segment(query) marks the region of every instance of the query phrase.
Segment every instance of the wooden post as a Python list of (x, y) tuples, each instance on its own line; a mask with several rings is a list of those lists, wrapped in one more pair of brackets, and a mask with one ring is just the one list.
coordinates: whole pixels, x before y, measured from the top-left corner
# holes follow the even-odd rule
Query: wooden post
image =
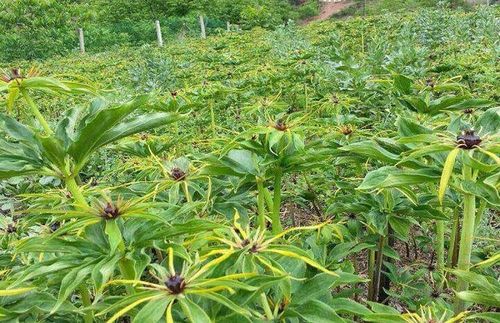
[(157, 36), (158, 44), (159, 47), (163, 47), (163, 42), (161, 30), (159, 19), (155, 21), (156, 32)]
[(83, 30), (82, 28), (78, 28), (79, 43), (80, 51), (81, 53), (85, 53), (85, 48), (84, 35)]
[(206, 33), (204, 19), (202, 15), (199, 16), (200, 22), (201, 34), (201, 38), (205, 39), (206, 37)]
[(230, 32), (231, 25), (229, 21), (227, 21), (227, 31)]

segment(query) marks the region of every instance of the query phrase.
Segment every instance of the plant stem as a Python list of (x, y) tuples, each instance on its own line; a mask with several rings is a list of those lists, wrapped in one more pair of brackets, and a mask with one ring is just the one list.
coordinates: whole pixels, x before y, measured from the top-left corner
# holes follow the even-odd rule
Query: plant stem
[(257, 197), (257, 206), (258, 210), (257, 225), (260, 229), (265, 230), (266, 226), (265, 213), (265, 190), (263, 185), (263, 181), (261, 179), (257, 179), (258, 196)]
[(268, 189), (268, 188), (265, 187), (264, 189), (266, 206), (267, 206), (268, 210), (272, 210), (273, 208), (273, 200), (271, 194)]
[(211, 123), (211, 127), (212, 133), (215, 138), (216, 135), (216, 130), (215, 117), (213, 105), (213, 102), (210, 102), (209, 106), (210, 106)]
[(273, 202), (273, 208), (271, 217), (272, 223), (272, 230), (273, 234), (277, 234), (282, 232), (283, 230), (280, 219), (281, 199), (281, 185), (283, 173), (282, 169), (279, 166), (275, 171), (274, 191)]
[[(464, 196), (464, 210), (463, 219), (460, 242), (460, 246), (457, 269), (469, 272), (470, 267), (470, 259), (472, 250), (472, 246), (474, 238), (475, 206), (475, 195), (465, 193)], [(455, 314), (462, 313), (465, 309), (465, 302), (457, 297), (455, 300)], [(459, 292), (468, 290), (468, 282), (458, 277), (456, 291)], [(465, 181), (472, 180), (472, 170), (469, 166), (463, 165), (463, 177)]]
[(186, 199), (188, 203), (192, 202), (192, 198), (190, 194), (188, 185), (187, 181), (183, 181), (183, 189)]
[(44, 129), (44, 130), (47, 135), (51, 135), (54, 133), (53, 132), (47, 122), (43, 116), (40, 112), (34, 101), (32, 99), (26, 90), (21, 90), (21, 93), (23, 97), (29, 106), (32, 113), (36, 118)]
[(437, 239), (436, 243), (437, 267), (438, 270), (442, 275), (444, 270), (445, 264), (445, 256), (444, 249), (445, 231), (444, 222), (443, 220), (440, 220), (436, 221), (436, 233)]
[[(87, 288), (83, 283), (79, 288), (81, 299), (84, 308), (85, 307), (90, 307), (91, 305), (91, 299), (90, 294)], [(84, 316), (84, 322), (87, 323), (92, 323), (93, 321), (93, 312), (91, 311), (87, 311)]]
[(88, 204), (78, 185), (77, 184), (74, 176), (69, 176), (71, 177), (66, 177), (65, 180), (66, 187), (70, 193), (71, 193), (73, 198), (76, 203), (82, 206), (88, 206)]
[(440, 276), (440, 280), (437, 284), (437, 290), (440, 292), (442, 288), (445, 281), (445, 275), (444, 271), (445, 267), (445, 259), (444, 246), (445, 234), (444, 221), (439, 219), (436, 223), (436, 232), (437, 240), (436, 242), (437, 270)]
[(454, 267), (454, 256), (456, 248), (457, 243), (458, 245), (459, 239), (459, 220), (460, 222), (459, 213), (459, 209), (458, 207), (454, 210), (453, 219), (453, 225), (452, 230), (450, 236), (450, 244), (448, 250), (448, 254), (447, 265), (450, 269)]
[(266, 316), (269, 321), (272, 321), (273, 319), (273, 314), (270, 307), (269, 306), (266, 295), (265, 293), (261, 293), (260, 296), (261, 303)]
[(379, 241), (377, 248), (376, 258), (374, 271), (373, 276), (373, 297), (372, 301), (376, 301), (378, 300), (380, 285), (380, 281), (382, 268), (383, 258), (383, 249), (385, 245), (385, 240), (386, 240), (385, 236), (380, 236)]
[(374, 290), (374, 280), (375, 254), (375, 250), (369, 250), (368, 270), (369, 285), (368, 290), (368, 300), (373, 300)]

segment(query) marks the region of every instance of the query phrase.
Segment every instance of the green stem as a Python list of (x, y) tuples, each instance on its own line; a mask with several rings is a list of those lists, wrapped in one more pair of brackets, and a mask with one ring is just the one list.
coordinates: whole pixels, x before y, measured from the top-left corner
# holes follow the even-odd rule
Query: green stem
[(273, 200), (271, 194), (267, 188), (264, 188), (265, 201), (268, 209), (271, 210), (273, 209)]
[(477, 209), (475, 220), (475, 230), (476, 230), (481, 221), (486, 209), (487, 203), (483, 200), (481, 200)]
[(69, 176), (71, 177), (66, 177), (65, 180), (66, 187), (70, 193), (71, 193), (73, 198), (76, 203), (82, 206), (88, 206), (88, 204), (77, 183), (74, 176)]
[(460, 219), (459, 214), (459, 209), (458, 207), (454, 210), (453, 221), (453, 225), (450, 237), (450, 244), (448, 248), (448, 252), (447, 265), (449, 268), (453, 268), (454, 264), (453, 263), (453, 257), (456, 247), (457, 242), (458, 244), (459, 238), (458, 240), (459, 223)]
[(51, 135), (54, 133), (53, 132), (45, 119), (39, 110), (35, 103), (29, 95), (27, 91), (25, 90), (21, 90), (21, 93), (30, 108), (30, 109), (32, 113), (37, 119), (43, 128), (47, 135)]
[(183, 181), (183, 189), (186, 199), (188, 203), (192, 202), (192, 198), (190, 193), (189, 190), (188, 184), (187, 181)]
[(263, 181), (261, 179), (257, 179), (257, 186), (258, 190), (257, 203), (258, 212), (257, 225), (260, 229), (265, 230), (266, 226), (265, 213), (265, 190), (263, 185)]
[(280, 234), (283, 230), (281, 223), (280, 217), (281, 201), (281, 190), (283, 171), (279, 166), (275, 171), (274, 191), (273, 202), (273, 208), (271, 217), (272, 225), (272, 230), (273, 234)]
[(445, 262), (444, 258), (445, 258), (444, 248), (445, 232), (445, 228), (443, 219), (438, 221), (436, 221), (436, 226), (437, 244), (436, 248), (437, 262), (437, 269), (440, 271), (444, 270)]
[(372, 300), (373, 299), (374, 291), (374, 279), (375, 259), (375, 250), (369, 250), (368, 270), (369, 281), (368, 296), (368, 300)]
[(260, 296), (261, 303), (266, 316), (269, 321), (272, 321), (273, 319), (273, 314), (270, 307), (265, 293), (261, 293)]
[(439, 284), (438, 285), (438, 289), (441, 290), (442, 284), (444, 281), (445, 256), (444, 248), (445, 232), (444, 222), (443, 220), (440, 220), (436, 221), (436, 233), (437, 239), (436, 243), (437, 269), (439, 273), (441, 276), (441, 280)]
[(216, 129), (215, 116), (214, 111), (213, 104), (212, 102), (208, 105), (210, 105), (211, 125), (211, 128), (213, 136), (215, 137), (216, 133)]
[[(90, 294), (87, 288), (83, 283), (79, 288), (81, 299), (84, 308), (85, 307), (90, 307), (91, 305), (91, 299)], [(91, 311), (86, 311), (84, 315), (84, 322), (87, 323), (92, 323), (93, 321), (93, 312)]]
[(380, 287), (380, 280), (382, 268), (383, 258), (383, 249), (385, 245), (386, 237), (384, 236), (380, 236), (379, 241), (377, 248), (376, 258), (375, 263), (375, 267), (373, 273), (373, 290), (372, 301), (377, 301)]
[[(460, 246), (457, 269), (469, 272), (470, 267), (470, 261), (474, 236), (475, 208), (475, 196), (471, 194), (464, 194), (464, 210), (460, 242)], [(468, 282), (458, 276), (456, 291), (459, 292), (468, 290)], [(464, 301), (457, 298), (455, 300), (455, 313), (457, 314), (464, 311), (466, 305)], [(472, 171), (469, 166), (463, 165), (463, 177), (465, 181), (472, 179)]]

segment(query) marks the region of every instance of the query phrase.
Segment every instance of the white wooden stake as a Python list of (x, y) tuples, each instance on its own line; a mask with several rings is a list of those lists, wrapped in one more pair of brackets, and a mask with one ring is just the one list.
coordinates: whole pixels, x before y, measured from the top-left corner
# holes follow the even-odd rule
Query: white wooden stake
[(156, 20), (155, 23), (157, 38), (159, 47), (163, 47), (163, 42), (161, 30), (160, 24), (159, 20)]
[(80, 51), (81, 53), (85, 53), (85, 48), (84, 35), (83, 30), (82, 28), (78, 28), (79, 43)]
[(231, 25), (229, 21), (227, 21), (227, 31), (230, 32), (230, 29)]
[(205, 25), (203, 16), (201, 14), (199, 18), (200, 20), (201, 36), (201, 38), (205, 39), (206, 37)]

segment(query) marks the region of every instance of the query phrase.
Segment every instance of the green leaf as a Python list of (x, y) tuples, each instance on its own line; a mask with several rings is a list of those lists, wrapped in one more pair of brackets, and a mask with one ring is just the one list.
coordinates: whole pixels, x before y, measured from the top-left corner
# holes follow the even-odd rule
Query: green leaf
[(29, 292), (35, 289), (34, 287), (28, 287), (24, 288), (6, 289), (0, 289), (0, 297), (10, 296), (14, 296), (24, 294)]
[(354, 301), (354, 300), (346, 298), (334, 298), (333, 300), (329, 302), (332, 307), (335, 311), (337, 313), (349, 313), (357, 315), (362, 316), (372, 313), (368, 308), (361, 304)]
[(116, 220), (106, 220), (105, 223), (105, 232), (108, 237), (108, 239), (110, 246), (110, 253), (114, 253), (119, 245), (123, 242), (122, 235), (119, 227)]
[(403, 75), (398, 74), (394, 76), (393, 83), (395, 88), (402, 94), (409, 94), (411, 93), (411, 89), (412, 81), (411, 79)]
[(367, 157), (376, 160), (388, 163), (395, 163), (399, 161), (399, 156), (390, 152), (383, 148), (379, 146), (376, 142), (368, 140), (369, 141), (364, 141), (351, 144), (347, 146), (339, 148), (340, 150)]
[(449, 153), (443, 166), (443, 169), (439, 185), (438, 194), (438, 200), (442, 205), (444, 197), (449, 180), (452, 174), (455, 163), (456, 158), (459, 152), (460, 152), (460, 148), (456, 148)]
[(21, 85), (23, 89), (30, 89), (55, 91), (64, 92), (68, 92), (71, 90), (65, 84), (55, 79), (44, 77), (30, 77), (22, 80)]
[(489, 134), (493, 135), (498, 133), (499, 129), (500, 121), (500, 107), (495, 107), (489, 109), (482, 114), (475, 123), (474, 128), (481, 132), (483, 134)]
[(486, 322), (496, 323), (500, 323), (500, 313), (496, 312), (484, 312), (482, 313), (477, 313), (469, 316), (465, 318), (466, 321), (473, 320), (473, 322), (477, 322), (477, 319), (481, 320), (480, 321), (484, 320)]
[(380, 323), (378, 322), (391, 323), (407, 323), (407, 321), (406, 320), (402, 318), (400, 314), (390, 314), (378, 313), (374, 313), (372, 314), (368, 314), (363, 317), (364, 322), (373, 322)]
[[(491, 205), (495, 207), (500, 207), (500, 197), (499, 192), (496, 187), (491, 187), (493, 186), (487, 185), (484, 181), (483, 183), (466, 180), (467, 181), (461, 181), (460, 186), (461, 190), (466, 193), (471, 194), (480, 198), (484, 200)], [(500, 174), (496, 174), (497, 180)]]
[(236, 304), (226, 297), (216, 293), (205, 293), (202, 297), (210, 299), (228, 308), (232, 311), (241, 315), (247, 317), (251, 316), (251, 313), (246, 309)]
[(399, 315), (399, 312), (395, 309), (389, 306), (374, 302), (368, 301), (367, 302), (375, 313), (386, 314), (392, 314)]
[(360, 190), (368, 190), (415, 185), (430, 182), (435, 182), (439, 178), (439, 174), (435, 169), (427, 168), (416, 170), (404, 170), (394, 166), (385, 166), (370, 172), (366, 175), (363, 181), (357, 189)]
[(192, 323), (208, 323), (212, 322), (212, 321), (205, 311), (198, 305), (188, 298), (184, 298), (182, 299), (178, 299), (178, 301), (181, 306), (184, 313)]
[(411, 110), (415, 112), (422, 113), (428, 113), (430, 112), (428, 107), (425, 101), (418, 97), (410, 96), (407, 95), (398, 100), (405, 106)]
[(333, 286), (337, 286), (342, 284), (346, 284), (365, 281), (357, 275), (341, 272), (337, 272), (338, 276), (334, 276), (324, 273), (317, 274), (317, 275), (303, 283), (297, 290), (293, 296), (294, 297), (293, 302), (297, 304), (303, 304), (309, 301), (317, 298), (322, 295), (329, 294), (330, 290)]
[(401, 238), (405, 240), (408, 238), (411, 225), (411, 222), (401, 217), (393, 215), (389, 215), (389, 223), (391, 227), (399, 236)]
[(411, 119), (402, 117), (398, 117), (398, 118), (396, 122), (396, 127), (397, 125), (399, 135), (403, 137), (409, 137), (417, 135), (426, 134), (432, 134), (432, 129), (427, 128), (418, 123), (415, 122)]
[[(87, 263), (82, 266), (73, 269), (62, 279), (57, 302), (51, 312), (53, 313), (57, 312), (58, 309), (63, 303), (89, 275), (93, 269), (89, 264), (91, 263)], [(86, 289), (86, 286), (82, 287)]]
[(73, 158), (77, 164), (81, 166), (93, 151), (100, 146), (103, 137), (108, 131), (114, 127), (126, 117), (135, 110), (146, 104), (149, 96), (141, 96), (131, 101), (123, 104), (112, 106), (106, 106), (105, 102), (101, 101), (95, 101), (89, 111), (77, 126), (75, 140), (69, 147), (68, 152)]
[(340, 317), (337, 314), (332, 307), (318, 300), (311, 300), (298, 308), (296, 312), (305, 322), (316, 323), (346, 322)]
[(500, 305), (500, 293), (490, 294), (482, 292), (470, 291), (464, 291), (456, 293), (457, 297), (467, 302), (489, 306), (499, 307)]
[(157, 323), (164, 315), (168, 304), (172, 301), (172, 297), (165, 294), (165, 297), (153, 300), (147, 303), (133, 318), (132, 323)]

